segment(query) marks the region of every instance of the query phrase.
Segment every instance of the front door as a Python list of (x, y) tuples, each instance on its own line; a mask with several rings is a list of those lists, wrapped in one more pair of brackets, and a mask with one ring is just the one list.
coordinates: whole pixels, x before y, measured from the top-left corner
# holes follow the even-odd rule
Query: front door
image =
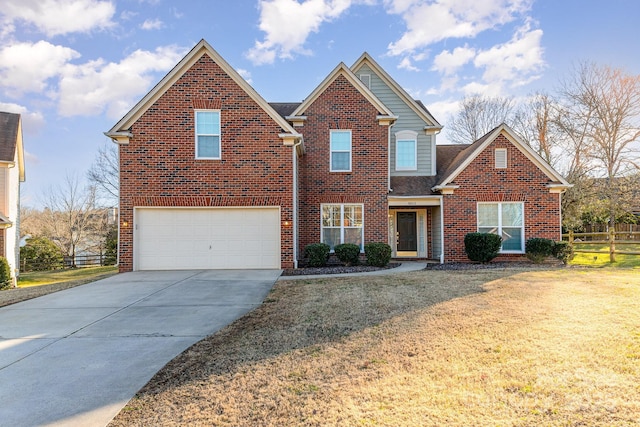
[(417, 256), (417, 227), (416, 212), (397, 212), (396, 222), (397, 220), (397, 256)]

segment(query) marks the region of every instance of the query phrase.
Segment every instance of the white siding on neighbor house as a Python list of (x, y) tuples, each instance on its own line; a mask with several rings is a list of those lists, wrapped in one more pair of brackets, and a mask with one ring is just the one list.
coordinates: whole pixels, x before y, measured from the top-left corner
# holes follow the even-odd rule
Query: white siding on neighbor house
[(9, 186), (10, 184), (8, 179), (9, 169), (3, 163), (0, 167), (0, 212), (3, 216), (8, 217), (10, 213), (7, 211)]
[(1, 186), (4, 192), (2, 199), (4, 205), (3, 214), (14, 224), (6, 230), (5, 239), (5, 247), (6, 257), (14, 276), (18, 275), (19, 267), (19, 248), (18, 243), (20, 238), (19, 209), (20, 185), (20, 173), (17, 163), (14, 167), (8, 168), (3, 168), (2, 174), (6, 182)]
[[(432, 135), (426, 135), (424, 129), (427, 124), (388, 86), (384, 82), (368, 65), (364, 64), (356, 71), (356, 75), (369, 74), (371, 83), (370, 89), (376, 96), (382, 102), (398, 117), (392, 129), (390, 158), (391, 162), (391, 168), (390, 172), (392, 176), (428, 176), (435, 175), (435, 167), (432, 163), (432, 151), (435, 150), (435, 137)], [(395, 136), (394, 134), (403, 130), (412, 130), (419, 133), (417, 139), (418, 147), (417, 170), (409, 171), (396, 171), (395, 162), (396, 157)]]

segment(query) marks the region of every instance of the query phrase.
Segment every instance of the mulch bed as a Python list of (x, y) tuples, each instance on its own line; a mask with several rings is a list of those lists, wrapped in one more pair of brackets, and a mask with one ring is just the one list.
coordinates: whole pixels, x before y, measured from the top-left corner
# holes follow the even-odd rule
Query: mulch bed
[(307, 267), (295, 269), (284, 269), (282, 275), (283, 276), (317, 275), (353, 273), (368, 272), (388, 269), (395, 268), (401, 265), (401, 263), (391, 263), (385, 267), (378, 267), (362, 265), (354, 266), (331, 265), (324, 267)]

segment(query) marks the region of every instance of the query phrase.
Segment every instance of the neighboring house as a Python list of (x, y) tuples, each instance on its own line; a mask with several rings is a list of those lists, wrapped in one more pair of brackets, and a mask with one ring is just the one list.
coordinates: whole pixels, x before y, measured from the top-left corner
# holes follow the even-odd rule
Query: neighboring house
[(25, 181), (25, 170), (21, 118), (19, 114), (0, 112), (0, 255), (6, 258), (9, 263), (14, 284), (19, 274), (19, 251), (20, 235), (19, 224), (20, 202), (20, 183)]
[(420, 102), (414, 100), (366, 53), (350, 68), (341, 62), (302, 103), (267, 103), (204, 39), (107, 133), (120, 147), (120, 271), (158, 269), (257, 268), (290, 268), (299, 265), (305, 245), (322, 241), (332, 245), (350, 241), (363, 247), (368, 242), (389, 242), (396, 258), (433, 259), (442, 262), (466, 260), (463, 241), (466, 232), (494, 231), (504, 236), (503, 257), (522, 256), (526, 239), (533, 237), (560, 238), (560, 196), (570, 185), (504, 124), (470, 145), (436, 146), (436, 137), (442, 127)]

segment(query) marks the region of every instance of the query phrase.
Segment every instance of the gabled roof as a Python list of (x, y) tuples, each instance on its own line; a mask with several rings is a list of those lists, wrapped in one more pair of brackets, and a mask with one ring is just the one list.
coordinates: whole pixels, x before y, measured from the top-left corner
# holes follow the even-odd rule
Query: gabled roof
[(503, 135), (544, 173), (550, 179), (551, 183), (549, 187), (560, 189), (566, 189), (572, 186), (556, 171), (545, 161), (527, 144), (507, 125), (503, 123), (490, 131), (472, 144), (468, 145), (458, 153), (442, 175), (436, 186), (434, 186), (434, 190), (438, 190), (451, 184), (455, 179), (475, 158), (501, 134)]
[(18, 164), (20, 181), (25, 182), (24, 152), (22, 136), (21, 119), (20, 114), (4, 112), (0, 112), (0, 163), (6, 163), (13, 165)]
[(419, 116), (432, 127), (436, 129), (442, 129), (443, 126), (436, 120), (422, 103), (413, 99), (367, 52), (364, 52), (358, 60), (352, 65), (351, 70), (355, 73), (365, 64), (369, 66), (385, 83), (389, 87)]
[(240, 75), (237, 71), (226, 62), (211, 46), (207, 41), (202, 39), (145, 97), (144, 97), (114, 126), (104, 134), (116, 140), (120, 138), (125, 139), (131, 136), (129, 130), (135, 121), (139, 119), (150, 106), (158, 99), (188, 70), (204, 55), (208, 55), (229, 77), (243, 89), (245, 93), (263, 109), (285, 132), (280, 137), (284, 139), (289, 136), (300, 136), (289, 123), (268, 104)]
[(343, 76), (380, 112), (379, 118), (395, 119), (396, 118), (393, 114), (361, 81), (342, 61), (316, 88), (295, 110), (289, 117), (302, 117), (305, 111), (339, 76)]

